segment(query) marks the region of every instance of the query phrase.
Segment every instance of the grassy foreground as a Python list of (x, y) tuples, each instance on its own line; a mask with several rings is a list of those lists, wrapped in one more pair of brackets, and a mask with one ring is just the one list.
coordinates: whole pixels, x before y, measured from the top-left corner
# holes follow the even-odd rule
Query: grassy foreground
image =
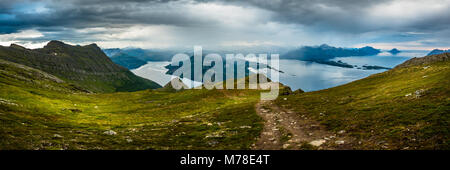
[(254, 106), (259, 100), (260, 91), (254, 90), (185, 90), (177, 92), (169, 92), (148, 90), (136, 92), (127, 92), (103, 94), (95, 94), (85, 93), (55, 77), (35, 69), (6, 61), (0, 60), (0, 149), (144, 149), (249, 149), (262, 129), (262, 120), (255, 112)]
[[(433, 57), (442, 60), (448, 58), (449, 53), (445, 56), (430, 56), (412, 60), (406, 63), (418, 63), (400, 67), (359, 80), (345, 85), (314, 92), (302, 93), (280, 98), (275, 102), (279, 105), (292, 109), (299, 113), (320, 121), (330, 130), (336, 132), (343, 131), (357, 139), (355, 149), (450, 149), (450, 75), (450, 60), (433, 62)], [(430, 62), (424, 62), (419, 60), (430, 60)]]

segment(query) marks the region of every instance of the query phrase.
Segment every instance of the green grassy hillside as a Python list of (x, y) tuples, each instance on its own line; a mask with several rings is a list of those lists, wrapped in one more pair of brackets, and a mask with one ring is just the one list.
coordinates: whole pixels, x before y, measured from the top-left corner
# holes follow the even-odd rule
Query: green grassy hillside
[(105, 55), (97, 45), (93, 44), (85, 46), (73, 46), (57, 41), (50, 41), (44, 48), (38, 49), (26, 49), (20, 46), (14, 44), (9, 47), (0, 46), (0, 59), (1, 59), (21, 64), (44, 71), (66, 81), (93, 92), (136, 91), (152, 88), (151, 89), (162, 87), (154, 82), (137, 76), (135, 75), (125, 68), (115, 64)]
[(344, 130), (359, 141), (355, 148), (366, 149), (449, 149), (450, 111), (450, 53), (412, 59), (389, 71), (373, 75), (363, 79), (344, 85), (319, 91), (296, 94), (281, 98), (276, 101), (278, 105), (293, 109), (299, 113), (318, 120), (330, 130), (336, 132)]
[(137, 92), (124, 92), (104, 94), (92, 94), (84, 92), (72, 85), (44, 72), (22, 65), (0, 60), (0, 149), (164, 149), (248, 149), (255, 140), (262, 128), (262, 120), (255, 112), (254, 106), (259, 100), (260, 91), (252, 90), (185, 90), (174, 93), (170, 92), (146, 90)]
[[(260, 100), (260, 90), (185, 90), (175, 91), (168, 85), (166, 89), (131, 92), (101, 93), (91, 94), (73, 82), (21, 64), (14, 63), (0, 59), (0, 149), (249, 149), (259, 135), (263, 127), (263, 120), (256, 114), (255, 106)], [(280, 97), (274, 102), (279, 106), (294, 110), (298, 114), (317, 120), (331, 131), (337, 133), (345, 129), (345, 134), (355, 139), (350, 146), (355, 149), (449, 149), (450, 93), (450, 53), (412, 59), (387, 72), (376, 74), (348, 84), (324, 90), (304, 93), (300, 90), (292, 93), (288, 87), (281, 86)], [(248, 81), (249, 77), (233, 82)]]

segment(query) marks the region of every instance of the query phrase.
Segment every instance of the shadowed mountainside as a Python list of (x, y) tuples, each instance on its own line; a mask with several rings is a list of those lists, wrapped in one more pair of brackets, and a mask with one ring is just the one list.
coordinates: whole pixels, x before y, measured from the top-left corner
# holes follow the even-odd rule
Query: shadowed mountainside
[(9, 61), (21, 64), (44, 71), (83, 88), (90, 91), (97, 92), (133, 91), (142, 90), (152, 88), (152, 89), (161, 87), (157, 83), (137, 76), (135, 75), (125, 68), (114, 64), (102, 51), (97, 45), (93, 44), (85, 46), (72, 46), (59, 41), (50, 41), (44, 48), (36, 49), (27, 49), (14, 44), (9, 47), (0, 46), (0, 59)]

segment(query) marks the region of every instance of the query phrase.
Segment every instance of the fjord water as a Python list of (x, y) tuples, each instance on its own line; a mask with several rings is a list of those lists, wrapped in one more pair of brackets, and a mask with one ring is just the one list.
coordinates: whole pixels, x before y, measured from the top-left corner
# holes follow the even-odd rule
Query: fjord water
[[(361, 79), (373, 74), (386, 71), (385, 69), (375, 70), (367, 70), (355, 68), (345, 68), (297, 60), (285, 59), (280, 59), (279, 63), (280, 67), (278, 68), (284, 73), (279, 73), (279, 81), (288, 86), (293, 90), (301, 89), (305, 91), (314, 91), (333, 87), (351, 82), (356, 80)], [(383, 52), (374, 56), (364, 56), (342, 57), (332, 59), (336, 61), (340, 60), (343, 62), (360, 67), (364, 65), (374, 65), (392, 68), (413, 57), (421, 57), (426, 55), (426, 51), (406, 51), (395, 55), (385, 52)], [(139, 76), (152, 80), (163, 86), (169, 82), (173, 77), (164, 73), (168, 70), (163, 67), (167, 65), (171, 62), (165, 61), (162, 62), (149, 62), (139, 68), (132, 70), (132, 72)], [(192, 81), (183, 78), (183, 82), (189, 86)], [(258, 72), (267, 73), (267, 70), (260, 70)], [(195, 82), (195, 86), (200, 84), (199, 82)], [(269, 78), (272, 76), (266, 74)]]
[[(147, 64), (140, 67), (136, 69), (131, 70), (133, 73), (139, 76), (153, 81), (163, 86), (170, 82), (171, 79), (176, 77), (171, 75), (165, 74), (165, 73), (169, 70), (164, 67), (168, 65), (172, 62), (164, 61), (149, 61)], [(184, 78), (180, 80), (182, 80), (184, 84), (185, 84), (190, 88), (201, 85), (203, 83), (193, 81), (189, 79)]]

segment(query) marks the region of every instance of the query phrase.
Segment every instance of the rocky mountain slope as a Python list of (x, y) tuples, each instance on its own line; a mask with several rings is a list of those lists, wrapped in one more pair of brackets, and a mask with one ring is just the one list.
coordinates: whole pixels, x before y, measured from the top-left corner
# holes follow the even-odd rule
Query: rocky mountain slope
[(44, 48), (36, 49), (27, 49), (14, 44), (9, 47), (0, 46), (0, 59), (9, 61), (21, 64), (44, 71), (68, 82), (93, 92), (135, 91), (152, 88), (159, 88), (160, 86), (155, 82), (139, 77), (135, 75), (125, 68), (115, 64), (107, 57), (97, 45), (93, 44), (85, 46), (72, 46), (59, 41), (50, 41)]

